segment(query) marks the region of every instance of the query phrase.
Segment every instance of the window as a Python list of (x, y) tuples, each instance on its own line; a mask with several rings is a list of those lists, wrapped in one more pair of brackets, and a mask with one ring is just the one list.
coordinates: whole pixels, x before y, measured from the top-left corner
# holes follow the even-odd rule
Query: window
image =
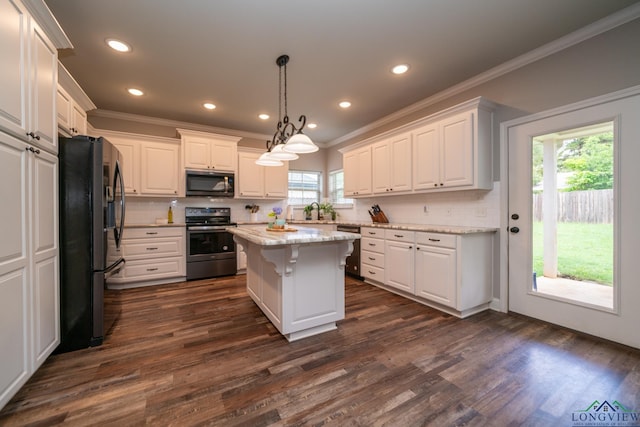
[(321, 173), (312, 171), (289, 171), (288, 176), (288, 205), (307, 205), (315, 202), (319, 203), (321, 198)]
[(344, 198), (344, 174), (343, 170), (338, 170), (329, 173), (329, 194), (330, 202), (335, 205), (348, 204), (352, 204), (354, 199)]

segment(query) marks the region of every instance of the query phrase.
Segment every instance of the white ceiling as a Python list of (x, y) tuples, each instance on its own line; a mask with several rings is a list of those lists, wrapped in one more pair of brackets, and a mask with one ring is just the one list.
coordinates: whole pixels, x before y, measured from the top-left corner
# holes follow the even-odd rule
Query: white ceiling
[[(291, 57), (288, 67), (289, 115), (294, 121), (302, 113), (319, 128), (304, 132), (317, 142), (326, 143), (578, 29), (638, 1), (636, 0), (258, 0), (45, 0), (74, 46), (73, 50), (60, 52), (61, 61), (99, 109), (170, 119), (267, 135), (273, 134), (278, 114), (278, 68), (274, 60), (285, 52)], [(106, 48), (106, 38), (122, 39), (133, 46), (133, 52), (122, 54)], [(407, 74), (399, 77), (390, 73), (390, 68), (397, 63), (408, 63), (411, 67)], [(125, 89), (133, 86), (143, 90), (146, 94), (138, 99), (128, 95)], [(336, 104), (345, 98), (354, 104), (349, 110), (341, 110)], [(201, 107), (206, 100), (219, 106), (213, 112)], [(272, 118), (263, 123), (256, 116), (264, 111)]]

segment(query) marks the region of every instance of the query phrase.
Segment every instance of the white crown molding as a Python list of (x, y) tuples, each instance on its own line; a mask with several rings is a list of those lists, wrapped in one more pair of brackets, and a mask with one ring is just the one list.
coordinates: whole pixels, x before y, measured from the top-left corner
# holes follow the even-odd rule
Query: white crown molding
[(213, 133), (244, 138), (262, 139), (266, 140), (271, 139), (272, 135), (267, 135), (237, 130), (216, 127), (191, 123), (169, 119), (165, 119), (153, 117), (113, 111), (109, 110), (98, 109), (90, 112), (90, 116), (135, 122), (168, 127), (181, 128), (187, 130), (198, 131), (208, 133)]
[(58, 62), (58, 83), (82, 108), (86, 112), (97, 108), (95, 104), (91, 100), (73, 77), (63, 65), (62, 63)]
[(43, 0), (23, 0), (24, 5), (57, 49), (72, 49), (73, 45), (59, 24), (57, 20)]
[(432, 96), (417, 102), (347, 134), (328, 142), (325, 146), (330, 147), (355, 138), (382, 126), (400, 119), (446, 99), (544, 58), (617, 27), (636, 19), (640, 17), (640, 2), (628, 7), (590, 24), (569, 34), (515, 58), (444, 90)]

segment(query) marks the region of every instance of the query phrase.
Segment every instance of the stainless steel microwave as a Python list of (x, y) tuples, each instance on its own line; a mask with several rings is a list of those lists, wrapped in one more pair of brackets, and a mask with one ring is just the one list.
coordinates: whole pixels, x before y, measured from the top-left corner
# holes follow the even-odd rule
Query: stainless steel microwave
[(217, 172), (190, 170), (186, 170), (185, 185), (185, 196), (211, 197), (215, 198), (224, 197), (234, 197), (234, 187), (235, 181), (233, 172)]

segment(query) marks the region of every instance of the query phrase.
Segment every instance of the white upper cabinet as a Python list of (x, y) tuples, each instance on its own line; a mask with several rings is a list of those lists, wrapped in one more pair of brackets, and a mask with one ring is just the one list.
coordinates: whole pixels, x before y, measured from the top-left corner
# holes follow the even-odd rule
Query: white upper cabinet
[(64, 88), (58, 85), (56, 102), (57, 108), (57, 122), (60, 133), (68, 136), (81, 135), (87, 135), (87, 114), (83, 109), (67, 92)]
[(411, 139), (411, 135), (409, 132), (395, 135), (380, 142), (373, 144), (372, 151), (372, 187), (374, 193), (396, 193), (408, 192), (412, 190), (411, 182), (412, 178), (411, 169), (412, 165), (411, 156), (412, 152)]
[(237, 168), (236, 166), (237, 156), (237, 143), (242, 138), (181, 129), (177, 129), (182, 138), (183, 152), (183, 165), (184, 169), (197, 169), (227, 171), (235, 172)]
[(0, 28), (0, 52), (2, 52), (2, 74), (3, 94), (0, 98), (0, 127), (6, 131), (21, 139), (53, 153), (57, 153), (57, 124), (55, 107), (57, 84), (57, 50), (37, 24), (28, 14), (22, 3), (16, 0), (0, 0), (0, 14), (2, 21)]
[(372, 192), (372, 153), (371, 146), (366, 146), (356, 150), (348, 152), (343, 155), (344, 185), (344, 189), (345, 197), (354, 197), (370, 195)]
[(140, 158), (140, 187), (143, 195), (178, 195), (181, 178), (179, 165), (180, 143), (174, 143), (156, 142), (146, 141), (141, 145)]
[(413, 190), (418, 191), (442, 191), (476, 189), (490, 190), (493, 186), (492, 171), (492, 108), (480, 99), (476, 99), (456, 107), (449, 113), (443, 113), (438, 120), (430, 121), (412, 130), (413, 142)]
[(492, 159), (492, 118), (495, 104), (479, 97), (400, 127), (342, 150), (346, 197), (374, 195), (407, 194), (405, 193), (480, 189), (489, 190), (493, 188)]
[(140, 196), (184, 196), (184, 182), (182, 170), (180, 166), (180, 141), (175, 139), (149, 136), (102, 130), (95, 130), (110, 141), (122, 155), (121, 165), (125, 186), (125, 195)]
[(288, 197), (288, 162), (283, 162), (285, 166), (271, 167), (267, 167), (255, 164), (255, 162), (260, 156), (262, 152), (244, 149), (238, 152), (238, 168), (236, 198), (263, 198), (284, 199)]

